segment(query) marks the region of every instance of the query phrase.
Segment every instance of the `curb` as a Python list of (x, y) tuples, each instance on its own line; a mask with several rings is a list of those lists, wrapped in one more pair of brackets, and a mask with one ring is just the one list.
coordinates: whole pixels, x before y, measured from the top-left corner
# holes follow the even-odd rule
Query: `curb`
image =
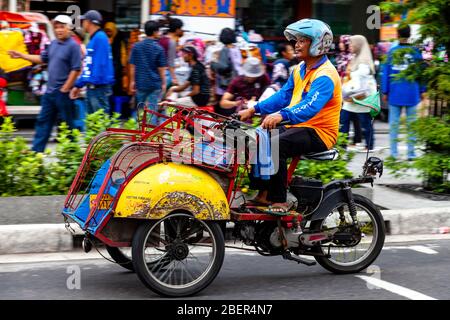
[(418, 234), (426, 234), (433, 233), (437, 229), (450, 226), (450, 208), (442, 207), (444, 208), (427, 208), (411, 209), (381, 210), (381, 211), (386, 222), (389, 234), (397, 235)]
[[(70, 251), (79, 246), (79, 239), (84, 234), (77, 224), (70, 225), (77, 232), (73, 235), (67, 231), (64, 224), (23, 224), (21, 225), (0, 225), (0, 254), (34, 253), (55, 252)], [(440, 228), (450, 226), (450, 208), (422, 208), (418, 209), (392, 210), (381, 210), (386, 223), (387, 229), (389, 235), (406, 235), (431, 234)], [(226, 238), (229, 240), (231, 236), (231, 229), (235, 223), (227, 223)]]

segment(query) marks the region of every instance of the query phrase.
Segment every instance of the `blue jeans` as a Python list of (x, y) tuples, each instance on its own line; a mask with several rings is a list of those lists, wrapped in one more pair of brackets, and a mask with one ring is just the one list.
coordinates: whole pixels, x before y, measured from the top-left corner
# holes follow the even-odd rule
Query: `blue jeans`
[[(353, 142), (354, 144), (362, 142), (361, 141), (361, 128), (358, 114), (356, 113), (345, 110), (342, 109), (340, 115), (340, 130), (338, 131), (348, 135), (350, 130), (350, 122), (353, 122), (354, 132)], [(349, 141), (347, 138), (347, 142), (349, 143)]]
[(109, 101), (112, 94), (112, 85), (106, 85), (104, 86), (98, 87), (94, 89), (87, 89), (86, 96), (86, 104), (87, 114), (91, 114), (101, 109), (103, 109), (107, 115), (110, 113), (110, 103)]
[(35, 134), (33, 142), (32, 150), (36, 152), (44, 152), (45, 148), (57, 119), (58, 115), (59, 114), (62, 121), (66, 122), (70, 129), (74, 129), (74, 103), (69, 97), (69, 93), (62, 93), (57, 89), (51, 93), (44, 94), (41, 99), (41, 105), (42, 107), (36, 122), (35, 129)]
[[(161, 89), (151, 91), (137, 90), (136, 95), (137, 111), (144, 108), (143, 104), (147, 105), (147, 108), (153, 111), (158, 112), (158, 103), (160, 99), (161, 95)], [(153, 115), (149, 115), (151, 118), (150, 124), (155, 126), (161, 124), (164, 119)], [(134, 112), (133, 116), (136, 117), (136, 112)], [(163, 111), (158, 113), (164, 113)]]
[(372, 123), (372, 119), (369, 113), (358, 113), (358, 115), (360, 122), (362, 130), (363, 135), (366, 143), (366, 147), (370, 150), (374, 148), (374, 144), (375, 140), (373, 127)]
[(397, 142), (398, 136), (398, 131), (400, 123), (400, 119), (402, 108), (405, 108), (407, 117), (406, 120), (407, 124), (408, 140), (407, 147), (408, 145), (408, 158), (412, 159), (416, 157), (415, 153), (414, 146), (416, 140), (415, 137), (411, 136), (411, 124), (416, 118), (416, 114), (417, 106), (399, 106), (389, 105), (389, 113), (388, 118), (390, 130), (390, 148), (392, 157), (397, 158), (398, 156)]

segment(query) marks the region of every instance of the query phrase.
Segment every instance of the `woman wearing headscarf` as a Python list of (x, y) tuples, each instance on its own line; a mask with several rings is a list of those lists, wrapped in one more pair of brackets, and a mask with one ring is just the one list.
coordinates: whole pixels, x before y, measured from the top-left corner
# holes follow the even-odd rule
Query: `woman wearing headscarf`
[(344, 102), (341, 117), (348, 117), (351, 112), (357, 113), (362, 127), (367, 149), (372, 150), (374, 146), (374, 139), (373, 128), (370, 115), (363, 109), (354, 103), (352, 98), (361, 99), (373, 94), (377, 91), (377, 86), (375, 78), (375, 69), (371, 51), (366, 38), (361, 35), (355, 35), (350, 37), (350, 43), (349, 50), (353, 54), (353, 58), (348, 65), (347, 70), (347, 74), (344, 80), (343, 90)]
[(113, 89), (114, 96), (123, 96), (124, 92), (123, 88), (128, 86), (124, 86), (123, 82), (123, 78), (126, 74), (125, 69), (127, 65), (127, 48), (126, 44), (124, 40), (120, 34), (115, 23), (111, 22), (107, 22), (104, 27), (104, 32), (108, 35), (110, 44), (112, 49), (113, 61), (114, 69), (115, 83)]
[[(353, 55), (350, 51), (350, 35), (341, 35), (339, 39), (339, 44), (338, 46), (339, 52), (336, 57), (335, 64), (341, 80), (344, 80), (347, 70), (348, 65), (352, 59)], [(350, 112), (343, 110), (340, 120), (340, 132), (348, 134), (350, 127), (350, 122), (352, 122), (354, 129), (353, 144), (360, 143), (362, 138), (361, 127), (357, 113)]]

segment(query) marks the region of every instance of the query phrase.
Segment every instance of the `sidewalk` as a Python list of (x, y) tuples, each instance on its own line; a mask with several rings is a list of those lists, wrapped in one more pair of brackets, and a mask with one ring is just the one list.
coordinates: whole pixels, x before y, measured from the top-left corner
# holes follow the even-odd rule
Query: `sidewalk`
[[(450, 208), (450, 201), (435, 201), (427, 199), (423, 197), (418, 197), (408, 193), (396, 190), (380, 185), (381, 184), (387, 185), (404, 184), (414, 184), (421, 185), (422, 181), (418, 176), (418, 172), (414, 170), (410, 170), (407, 176), (400, 179), (395, 177), (391, 174), (389, 169), (385, 167), (383, 174), (374, 184), (373, 191), (373, 202), (383, 208), (390, 209), (407, 209), (430, 208)], [(369, 156), (375, 156), (384, 159), (390, 156), (389, 139), (389, 127), (387, 123), (377, 121), (375, 124), (375, 148), (377, 151), (370, 153)], [(362, 167), (366, 158), (366, 153), (357, 153), (355, 157), (347, 167), (357, 176), (362, 173)], [(399, 149), (400, 157), (406, 158), (406, 145), (400, 142)], [(420, 154), (420, 150), (416, 153)]]

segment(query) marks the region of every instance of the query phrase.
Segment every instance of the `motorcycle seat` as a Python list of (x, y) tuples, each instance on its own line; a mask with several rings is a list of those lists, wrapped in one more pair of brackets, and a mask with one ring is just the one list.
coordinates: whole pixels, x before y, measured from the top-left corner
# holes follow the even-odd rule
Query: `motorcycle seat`
[(333, 148), (333, 149), (322, 152), (316, 153), (312, 153), (306, 154), (301, 157), (302, 159), (311, 160), (327, 161), (331, 161), (335, 160), (339, 157), (339, 153), (337, 149)]

